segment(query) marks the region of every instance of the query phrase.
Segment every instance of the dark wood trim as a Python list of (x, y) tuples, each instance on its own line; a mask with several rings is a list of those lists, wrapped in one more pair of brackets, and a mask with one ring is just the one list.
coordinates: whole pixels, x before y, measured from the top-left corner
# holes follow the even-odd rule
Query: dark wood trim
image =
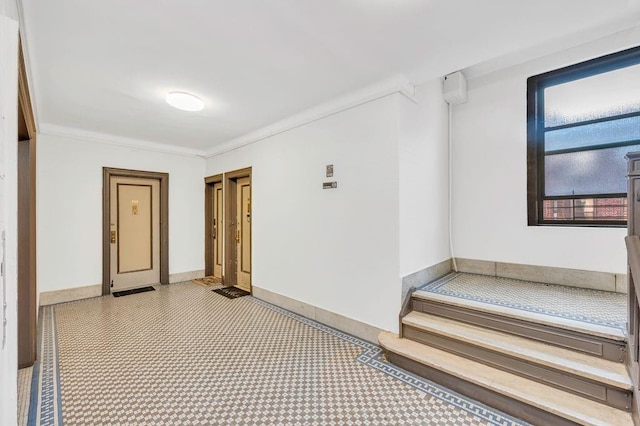
[(204, 178), (205, 185), (206, 184), (210, 184), (222, 182), (223, 178), (223, 174), (217, 174), (215, 175), (209, 176)]
[(19, 368), (31, 366), (35, 362), (37, 354), (37, 334), (36, 305), (37, 301), (36, 236), (36, 148), (35, 139), (18, 142), (18, 273), (18, 362)]
[(205, 243), (205, 275), (209, 276), (213, 275), (214, 267), (213, 251), (211, 249), (215, 243), (213, 233), (213, 217), (214, 199), (215, 195), (214, 190), (214, 184), (223, 182), (223, 175), (221, 174), (220, 174), (204, 178), (205, 188), (205, 209), (204, 213), (205, 221), (205, 233), (204, 237)]
[(225, 199), (224, 212), (224, 246), (225, 258), (223, 276), (226, 285), (237, 285), (237, 266), (236, 268), (237, 256), (236, 233), (237, 228), (236, 219), (237, 187), (236, 180), (226, 176), (223, 183), (224, 201)]
[(626, 342), (601, 337), (517, 319), (490, 313), (424, 299), (418, 299), (414, 297), (412, 303), (413, 310), (427, 313), (498, 331), (504, 332), (585, 353), (594, 356), (621, 363), (625, 362), (627, 351)]
[(35, 362), (37, 355), (37, 300), (36, 215), (36, 143), (37, 135), (30, 94), (22, 46), (19, 40), (18, 61), (18, 121), (19, 137), (17, 153), (18, 186), (17, 190), (18, 206), (18, 245), (17, 249), (18, 271), (18, 368), (30, 367)]
[(239, 169), (232, 171), (224, 173), (224, 177), (227, 179), (235, 179), (247, 177), (251, 178), (252, 174), (252, 168), (250, 167), (246, 167), (248, 168)]
[(165, 173), (114, 168), (103, 167), (103, 219), (102, 223), (103, 227), (103, 271), (102, 294), (106, 295), (111, 293), (110, 284), (111, 279), (110, 264), (111, 260), (110, 247), (110, 198), (111, 194), (110, 185), (110, 181), (111, 177), (122, 177), (155, 179), (159, 180), (160, 184), (160, 280), (161, 284), (169, 284), (169, 278), (169, 174)]
[(214, 189), (214, 184), (205, 183), (205, 189), (204, 187), (205, 194), (204, 215), (205, 221), (204, 244), (205, 272), (205, 276), (212, 276), (213, 274), (214, 264), (212, 247), (214, 243), (213, 231), (213, 227), (212, 223), (213, 219)]
[(518, 418), (533, 424), (543, 426), (555, 426), (576, 425), (576, 423), (515, 399), (490, 390), (476, 384), (424, 365), (385, 349), (385, 355), (390, 362), (404, 369), (441, 385), (447, 388)]
[[(224, 214), (224, 227), (225, 233), (224, 237), (225, 259), (224, 282), (228, 285), (237, 285), (237, 255), (236, 237), (237, 225), (236, 221), (237, 199), (237, 179), (247, 177), (249, 177), (251, 182), (251, 192), (253, 191), (252, 170), (250, 167), (224, 173), (223, 187), (225, 203)], [(251, 258), (252, 267), (253, 265), (253, 259)], [(252, 283), (250, 287), (252, 292)]]
[[(35, 139), (36, 137), (37, 131), (35, 119), (33, 112), (29, 87), (21, 40), (19, 40), (19, 52), (18, 50), (19, 59), (18, 63), (19, 67), (18, 74), (18, 100), (19, 108), (25, 121), (25, 126), (28, 132), (28, 139)], [(25, 138), (20, 139), (24, 140)]]

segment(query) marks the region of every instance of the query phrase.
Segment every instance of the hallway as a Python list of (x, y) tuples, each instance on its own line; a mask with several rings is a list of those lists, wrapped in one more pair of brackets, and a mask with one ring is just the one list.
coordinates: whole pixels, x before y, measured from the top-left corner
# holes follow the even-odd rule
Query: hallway
[(191, 282), (156, 287), (156, 291), (116, 298), (108, 296), (44, 307), (40, 312), (39, 362), (34, 368), (33, 386), (39, 390), (39, 398), (26, 402), (22, 390), (20, 406), (29, 406), (29, 424), (211, 424), (238, 425), (277, 424), (375, 425), (428, 424), (523, 424), (514, 419), (441, 388), (385, 362), (378, 347), (251, 297), (228, 299)]

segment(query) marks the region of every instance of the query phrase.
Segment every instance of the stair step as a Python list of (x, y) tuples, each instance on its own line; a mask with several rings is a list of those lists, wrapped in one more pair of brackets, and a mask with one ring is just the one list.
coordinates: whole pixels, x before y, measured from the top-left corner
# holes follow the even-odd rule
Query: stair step
[(403, 318), (403, 337), (417, 342), (435, 347), (528, 378), (625, 410), (630, 406), (633, 385), (624, 364), (610, 361), (528, 339), (459, 322), (454, 320), (413, 311)]
[(413, 299), (439, 302), (446, 304), (507, 317), (568, 330), (613, 340), (622, 341), (626, 341), (626, 333), (619, 328), (579, 321), (543, 313), (534, 312), (488, 303), (435, 293), (427, 291), (419, 290), (413, 293)]
[(525, 338), (487, 329), (445, 318), (414, 311), (403, 318), (403, 324), (470, 344), (502, 353), (534, 363), (543, 365), (609, 385), (623, 390), (633, 390), (633, 384), (624, 364), (609, 361), (566, 349), (557, 347)]
[(447, 377), (443, 384), (457, 392), (471, 396), (510, 414), (536, 424), (568, 424), (575, 423), (583, 425), (634, 425), (631, 414), (611, 407), (480, 363), (454, 354), (406, 339), (400, 338), (396, 335), (388, 332), (382, 332), (377, 339), (391, 361), (418, 374), (436, 381), (442, 372)]
[(627, 353), (626, 334), (618, 328), (592, 324), (500, 306), (424, 291), (416, 291), (411, 299), (412, 310), (448, 318), (473, 325), (535, 340), (559, 347), (581, 352), (615, 362), (622, 363), (626, 360)]

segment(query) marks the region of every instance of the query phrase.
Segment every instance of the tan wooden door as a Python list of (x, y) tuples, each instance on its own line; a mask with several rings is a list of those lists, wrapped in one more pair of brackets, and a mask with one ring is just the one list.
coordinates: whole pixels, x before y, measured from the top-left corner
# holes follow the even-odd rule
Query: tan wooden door
[(110, 219), (111, 277), (112, 281), (111, 290), (115, 291), (160, 283), (160, 182), (156, 179), (133, 178), (123, 177), (112, 177), (110, 183)]
[(247, 291), (251, 290), (251, 190), (250, 177), (238, 178), (236, 187), (237, 193), (236, 199), (237, 203), (236, 210), (236, 219), (237, 227), (236, 231), (237, 255), (237, 286)]
[(222, 181), (213, 185), (213, 207), (212, 205), (213, 212), (213, 274), (215, 277), (222, 278), (223, 243), (223, 188)]

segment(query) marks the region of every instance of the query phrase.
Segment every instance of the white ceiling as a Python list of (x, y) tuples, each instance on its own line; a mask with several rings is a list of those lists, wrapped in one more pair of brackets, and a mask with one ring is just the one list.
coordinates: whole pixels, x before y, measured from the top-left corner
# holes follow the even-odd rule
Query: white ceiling
[[(206, 151), (245, 134), (329, 100), (402, 73), (416, 83), (576, 33), (599, 29), (628, 27), (639, 20), (638, 0), (473, 0), (138, 0), (89, 1), (85, 0), (22, 0), (22, 10), (37, 116), (40, 127), (69, 128)], [(168, 91), (188, 91), (201, 97), (207, 105), (202, 112), (190, 113), (170, 108), (163, 99)]]

